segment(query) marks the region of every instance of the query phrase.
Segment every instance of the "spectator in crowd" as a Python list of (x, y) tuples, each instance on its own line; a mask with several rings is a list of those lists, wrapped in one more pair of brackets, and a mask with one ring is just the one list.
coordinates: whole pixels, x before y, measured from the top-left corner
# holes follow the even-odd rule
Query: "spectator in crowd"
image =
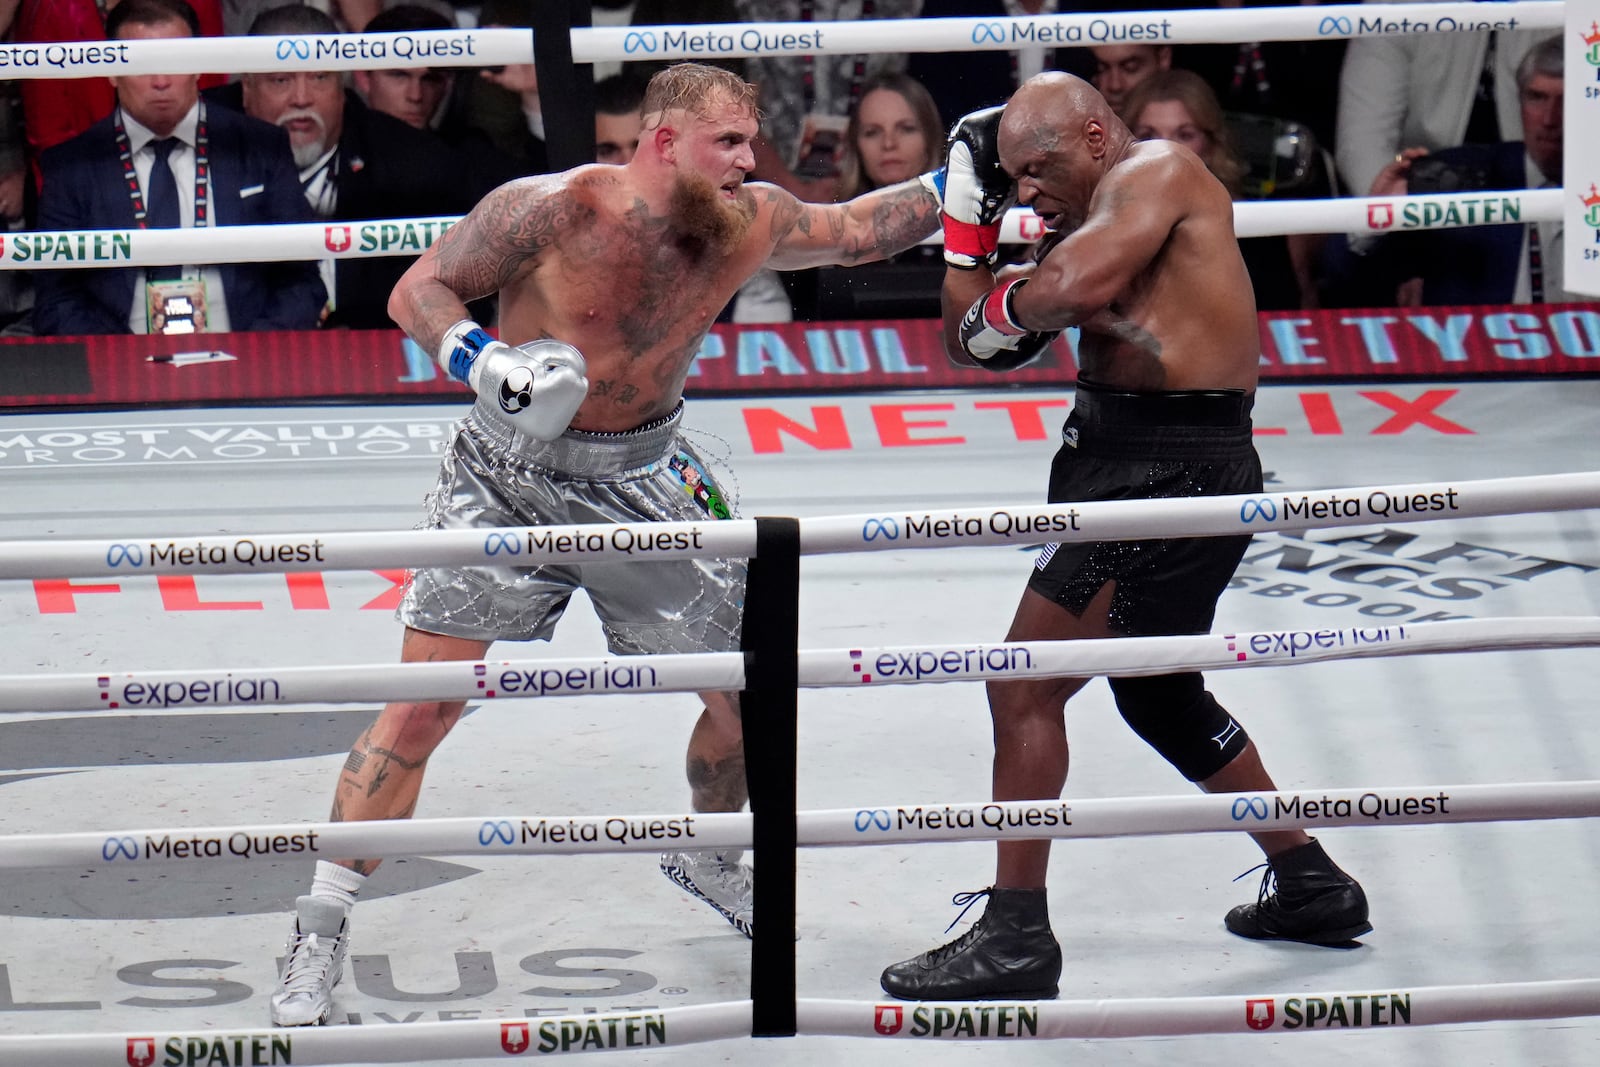
[[(885, 72), (867, 80), (846, 130), (845, 172), (840, 194), (845, 200), (878, 188), (902, 182), (938, 168), (943, 152), (945, 131), (930, 91), (907, 73)], [(940, 245), (916, 245), (888, 259), (852, 267), (832, 266), (786, 276), (795, 304), (811, 319), (937, 317), (944, 266)]]
[[(761, 131), (754, 144), (755, 166), (750, 179), (772, 182), (804, 201), (827, 203), (838, 199), (843, 178), (844, 138), (848, 116), (861, 97), (867, 79), (881, 72), (906, 68), (905, 54), (884, 52), (852, 55), (791, 55), (752, 57), (745, 60), (745, 77), (760, 87)], [(921, 0), (733, 0), (738, 22), (836, 22), (915, 17)], [(732, 305), (732, 320), (741, 323), (791, 321), (794, 310), (782, 280), (770, 269), (752, 276)]]
[[(1401, 279), (1393, 295), (1396, 306), (1425, 306), (1588, 301), (1589, 297), (1564, 291), (1564, 228), (1561, 221), (1536, 222), (1423, 231), (1385, 237), (1367, 257), (1379, 271)], [(1367, 195), (1378, 198), (1433, 192), (1559, 188), (1562, 180), (1564, 91), (1562, 38), (1557, 34), (1537, 42), (1522, 58), (1514, 74), (1523, 140), (1486, 145), (1471, 144), (1430, 152), (1419, 146), (1408, 148), (1381, 171)]]
[[(1335, 142), (1336, 98), (1329, 88), (1337, 83), (1347, 43), (1343, 38), (1302, 41), (1277, 41), (1179, 45), (1175, 50), (1174, 65), (1200, 74), (1215, 92), (1225, 112), (1241, 112), (1298, 122), (1310, 130), (1320, 145), (1331, 147)], [(1284, 0), (1213, 0), (1192, 5), (1199, 8), (1284, 7)], [(1312, 5), (1320, 0), (1302, 0)]]
[[(21, 93), (29, 155), (35, 162), (42, 151), (77, 136), (111, 113), (116, 98), (106, 77), (68, 79), (34, 78), (21, 80)], [(106, 14), (116, 0), (21, 0), (16, 12), (14, 40), (22, 44), (106, 41)], [(190, 0), (200, 28), (196, 36), (219, 36), (225, 31), (220, 0)], [(202, 89), (225, 83), (223, 75), (204, 75), (199, 83)]]
[[(35, 214), (33, 194), (34, 185), (27, 165), (18, 80), (0, 82), (0, 232), (25, 230)], [(31, 333), (33, 290), (31, 272), (19, 270), (0, 271), (0, 336)]]
[[(908, 59), (905, 54), (884, 52), (860, 55), (788, 55), (747, 58), (745, 75), (761, 88), (762, 130), (756, 145), (756, 167), (751, 179), (774, 182), (803, 200), (826, 203), (838, 199), (842, 174), (844, 125), (860, 99), (867, 79), (886, 70), (904, 71)], [(852, 21), (916, 17), (920, 0), (738, 0), (734, 4), (742, 22)]]
[[(354, 70), (352, 75), (355, 86), (370, 108), (390, 115), (417, 129), (437, 129), (455, 81), (455, 67), (398, 67), (375, 70)], [(400, 4), (381, 11), (371, 19), (363, 33), (404, 33), (455, 29), (455, 23), (432, 8), (411, 4)]]
[[(543, 114), (535, 64), (529, 63), (482, 69), (476, 78), (460, 78), (458, 85), (460, 122), (481, 132), (500, 155), (510, 160), (514, 173), (521, 175), (546, 173), (549, 169)], [(479, 24), (486, 28), (528, 27), (531, 23), (527, 0), (487, 0), (480, 9)]]
[[(458, 69), (449, 67), (414, 67), (351, 72), (353, 81), (369, 108), (389, 115), (416, 129), (431, 131), (460, 153), (472, 171), (491, 187), (524, 174), (516, 160), (500, 151), (485, 132), (471, 125), (460, 100)], [(371, 19), (364, 33), (409, 33), (455, 29), (455, 22), (435, 8), (409, 2), (384, 9)]]
[[(434, 135), (367, 107), (336, 71), (281, 71), (243, 74), (240, 84), (217, 91), (216, 100), (242, 107), (247, 114), (287, 130), (305, 197), (317, 219), (342, 222), (464, 214), (495, 182)], [(367, 329), (392, 328), (386, 308), (389, 293), (410, 262), (407, 256), (324, 260), (323, 276), (329, 290), (328, 325)], [(295, 3), (267, 10), (252, 25), (251, 35), (311, 35), (337, 32), (328, 14)]]
[[(1057, 47), (1042, 44), (1011, 50), (974, 49), (947, 53), (920, 52), (909, 55), (906, 71), (927, 86), (942, 116), (957, 116), (1005, 102), (1023, 81), (1045, 70), (1063, 70), (1088, 78), (1095, 68), (1087, 49), (1079, 47)], [(1036, 16), (1087, 10), (1079, 3), (1062, 4), (1059, 0), (924, 0), (921, 11), (921, 18), (983, 18)]]
[[(307, 221), (311, 215), (301, 194), (286, 137), (270, 125), (200, 102), (197, 75), (123, 75), (112, 79), (117, 102), (114, 112), (80, 135), (45, 152), (41, 163), (45, 176), (38, 223), (45, 230), (117, 229), (268, 224)], [(313, 263), (247, 263), (212, 266), (87, 269), (38, 272), (35, 323), (39, 334), (90, 334), (229, 331), (315, 328), (326, 295)], [(194, 11), (181, 0), (121, 0), (106, 21), (109, 40), (197, 37), (199, 28)]]
[(596, 163), (625, 164), (631, 160), (638, 147), (643, 123), (641, 108), (646, 84), (630, 73), (624, 72), (609, 76), (597, 82), (595, 88), (595, 121)]
[(1129, 92), (1145, 80), (1158, 72), (1170, 69), (1172, 65), (1172, 47), (1163, 45), (1128, 44), (1097, 46), (1089, 49), (1094, 59), (1094, 70), (1090, 81), (1124, 121), (1123, 104)]
[(1367, 190), (1403, 147), (1416, 146), (1432, 151), (1465, 143), (1487, 144), (1521, 139), (1520, 118), (1514, 72), (1518, 61), (1543, 33), (1538, 31), (1502, 30), (1489, 33), (1408, 33), (1363, 37), (1350, 41), (1342, 68), (1338, 93), (1336, 155), (1338, 168), (1348, 190)]
[[(385, 5), (383, 0), (314, 0), (310, 5), (330, 16), (336, 27), (336, 32), (362, 32)], [(279, 4), (279, 0), (221, 0), (226, 33), (231, 36), (249, 35), (251, 26), (259, 15)]]
[[(1245, 166), (1232, 149), (1223, 113), (1214, 93), (1200, 76), (1187, 70), (1167, 69), (1153, 72), (1124, 95), (1121, 113), (1136, 138), (1174, 141), (1193, 151), (1236, 200), (1240, 199)], [(1246, 238), (1238, 242), (1251, 277), (1258, 310), (1286, 310), (1318, 306), (1314, 266), (1318, 258), (1315, 240), (1307, 235)]]

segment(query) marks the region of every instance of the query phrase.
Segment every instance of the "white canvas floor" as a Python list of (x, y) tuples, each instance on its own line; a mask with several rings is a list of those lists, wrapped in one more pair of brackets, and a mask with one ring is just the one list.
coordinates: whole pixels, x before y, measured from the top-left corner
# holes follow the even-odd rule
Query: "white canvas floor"
[[(1221, 914), (1256, 893), (1258, 854), (1241, 834), (1058, 842), (1050, 880), (1052, 918), (1067, 957), (1062, 998), (1134, 998), (1300, 991), (1388, 992), (1425, 986), (1597, 977), (1600, 838), (1592, 821), (1330, 830), (1320, 836), (1371, 897), (1375, 931), (1349, 952), (1248, 943), (1223, 932)], [(361, 1026), (729, 1001), (748, 996), (748, 942), (664, 880), (649, 856), (418, 859), (384, 866), (354, 916), (354, 978), (341, 985), (336, 1020)], [(454, 406), (42, 414), (0, 418), (0, 538), (410, 528)], [(0, 1034), (260, 1027), (293, 897), (309, 882), (308, 864), (0, 872)], [(1210, 686), (1252, 731), (1281, 787), (1429, 786), (1600, 778), (1593, 650), (1391, 659), (1216, 674)], [(272, 711), (0, 716), (0, 834), (322, 820), (342, 755), (374, 709), (293, 708)], [(1039, 501), (1067, 392), (693, 400), (688, 421), (733, 459), (744, 514), (809, 515)], [(1600, 514), (1591, 511), (1262, 536), (1221, 605), (1217, 628), (1267, 630), (1451, 617), (1600, 615)], [(390, 662), (399, 648), (386, 576), (348, 572), (297, 585), (277, 576), (94, 580), (74, 590), (0, 581), (0, 673)], [(1600, 464), (1600, 380), (1263, 388), (1256, 421), (1265, 465), (1282, 488), (1399, 483), (1596, 469)], [(470, 714), (433, 762), (419, 815), (679, 811), (687, 804), (681, 748), (697, 707), (688, 696), (491, 702)], [(1587, 1020), (1103, 1041), (953, 1043), (805, 1038), (739, 1041), (625, 1054), (636, 1064), (982, 1063), (1555, 1065), (1600, 1063), (1600, 1022)], [(809, 809), (983, 799), (988, 792), (989, 728), (978, 686), (958, 684), (801, 693), (800, 807)], [(947, 939), (951, 894), (989, 884), (992, 846), (969, 844), (814, 850), (799, 857), (799, 994), (876, 1001), (881, 967)], [(803, 647), (999, 640), (1032, 558), (1018, 549), (985, 548), (814, 558), (803, 562)], [(1070, 706), (1071, 798), (1181, 794), (1189, 787), (1130, 734), (1097, 683)], [(836, 409), (852, 447), (822, 450), (782, 434), (782, 451), (755, 451), (773, 412), (804, 426), (824, 425)], [(590, 656), (604, 651), (592, 613), (575, 603), (550, 650), (500, 645), (496, 654)], [(1018, 402), (1045, 400), (1043, 437), (1018, 440), (1028, 420)]]

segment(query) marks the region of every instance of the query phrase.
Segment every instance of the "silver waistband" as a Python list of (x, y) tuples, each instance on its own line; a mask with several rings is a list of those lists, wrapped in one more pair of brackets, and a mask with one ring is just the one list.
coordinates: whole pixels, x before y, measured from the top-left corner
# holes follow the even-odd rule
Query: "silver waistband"
[(623, 476), (662, 461), (674, 450), (683, 409), (681, 400), (670, 414), (632, 430), (612, 433), (583, 431), (570, 429), (554, 441), (540, 441), (518, 432), (495, 405), (480, 399), (464, 421), (467, 430), (492, 447), (508, 454), (508, 458), (519, 464), (558, 474), (595, 479)]

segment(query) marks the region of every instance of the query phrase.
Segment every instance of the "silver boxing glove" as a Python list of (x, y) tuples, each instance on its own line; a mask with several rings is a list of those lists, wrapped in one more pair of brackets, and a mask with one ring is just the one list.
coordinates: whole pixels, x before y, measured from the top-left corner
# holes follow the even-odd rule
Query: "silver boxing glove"
[(437, 360), (450, 376), (470, 386), (482, 399), (495, 406), (518, 431), (531, 438), (548, 441), (562, 436), (587, 395), (586, 360), (574, 346), (551, 339), (538, 339), (513, 348), (492, 338), (475, 321), (461, 320), (445, 333)]

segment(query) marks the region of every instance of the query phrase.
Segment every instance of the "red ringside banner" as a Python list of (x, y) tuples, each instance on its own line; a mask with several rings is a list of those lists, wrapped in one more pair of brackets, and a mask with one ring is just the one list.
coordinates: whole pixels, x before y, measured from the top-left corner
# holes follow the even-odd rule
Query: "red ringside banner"
[[(371, 399), (456, 400), (465, 388), (445, 379), (433, 362), (398, 331), (331, 331), (157, 336), (133, 335), (12, 339), (0, 345), (0, 407), (258, 403)], [(1600, 303), (1533, 306), (1279, 312), (1261, 314), (1263, 380), (1303, 380), (1600, 374)], [(937, 323), (928, 319), (716, 326), (703, 346), (687, 384), (690, 395), (1070, 384), (1075, 377), (1074, 337), (1070, 333), (1036, 364), (1001, 375), (952, 366), (943, 356)]]

